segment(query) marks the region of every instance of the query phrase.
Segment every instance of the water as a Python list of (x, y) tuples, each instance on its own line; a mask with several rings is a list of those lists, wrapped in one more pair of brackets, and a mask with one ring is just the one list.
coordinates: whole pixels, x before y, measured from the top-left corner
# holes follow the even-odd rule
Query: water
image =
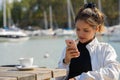
[[(51, 37), (47, 38), (37, 38), (31, 39), (27, 41), (23, 42), (1, 42), (0, 45), (0, 65), (13, 64), (19, 64), (19, 63), (18, 59), (22, 57), (33, 57), (34, 59), (34, 65), (37, 65), (41, 67), (50, 67), (54, 68), (58, 66), (57, 65), (59, 58), (60, 55), (62, 50), (63, 50), (65, 44), (64, 42), (64, 38), (54, 38), (56, 37), (52, 38), (54, 37), (50, 38)], [(47, 54), (48, 54), (48, 58), (43, 57)]]
[[(65, 41), (66, 37), (58, 37), (60, 38), (52, 37), (45, 37), (43, 38), (33, 38), (27, 41), (23, 42), (0, 42), (0, 65), (4, 65), (19, 64), (19, 63), (18, 59), (22, 57), (33, 57), (34, 59), (34, 65), (37, 65), (41, 67), (56, 68), (57, 66), (58, 61), (60, 57), (61, 53), (65, 46)], [(119, 46), (120, 48), (120, 42), (111, 42), (107, 41), (107, 39), (105, 36), (104, 38), (100, 38), (100, 40), (104, 40), (104, 41), (109, 43), (114, 47), (116, 51), (118, 56), (117, 60), (120, 62), (120, 51)], [(47, 59), (45, 56), (47, 53)]]

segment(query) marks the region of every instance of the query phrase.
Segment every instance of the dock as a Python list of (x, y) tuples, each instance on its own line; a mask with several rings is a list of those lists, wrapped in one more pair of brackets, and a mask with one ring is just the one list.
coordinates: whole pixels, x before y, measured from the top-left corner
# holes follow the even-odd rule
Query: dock
[(42, 68), (35, 68), (32, 70), (19, 70), (15, 67), (0, 67), (0, 80), (48, 80), (58, 77), (65, 76), (66, 74), (66, 70), (64, 69), (56, 69)]

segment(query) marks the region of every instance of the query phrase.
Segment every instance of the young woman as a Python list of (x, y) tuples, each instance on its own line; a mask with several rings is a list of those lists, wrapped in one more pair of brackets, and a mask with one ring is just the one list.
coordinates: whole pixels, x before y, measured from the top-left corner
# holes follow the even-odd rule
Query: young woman
[[(96, 4), (90, 3), (86, 4), (79, 10), (79, 11), (75, 19), (75, 23), (76, 31), (78, 39), (76, 46), (72, 40), (66, 40), (67, 46), (64, 50), (58, 65), (60, 69), (61, 68), (65, 69), (69, 72), (68, 73), (65, 78), (59, 78), (59, 80), (118, 80), (119, 76), (119, 71), (120, 71), (119, 67), (119, 63), (116, 60), (117, 55), (116, 54), (115, 49), (114, 51), (113, 47), (106, 43), (100, 42), (97, 40), (96, 35), (97, 32), (102, 32), (104, 27), (104, 14), (97, 9), (95, 5)], [(72, 46), (71, 47), (71, 42), (74, 45)]]

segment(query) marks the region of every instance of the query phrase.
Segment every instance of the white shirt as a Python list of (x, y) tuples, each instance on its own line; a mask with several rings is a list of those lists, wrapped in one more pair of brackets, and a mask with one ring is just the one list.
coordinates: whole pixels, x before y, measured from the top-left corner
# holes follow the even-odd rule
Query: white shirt
[[(98, 42), (97, 38), (95, 38), (95, 39), (90, 42), (90, 43), (86, 45), (86, 47), (88, 50), (90, 54), (92, 67), (92, 71), (89, 71), (86, 73), (83, 72), (81, 75), (75, 77), (76, 80), (118, 80), (119, 78), (120, 69), (120, 65), (116, 60), (117, 56), (115, 50), (114, 51), (113, 47), (106, 43)], [(63, 53), (58, 64), (58, 68), (62, 68), (65, 69), (69, 72), (69, 64), (67, 64), (67, 65), (63, 63), (63, 59), (65, 58), (66, 51), (66, 47), (63, 51)], [(65, 77), (60, 77), (62, 78), (58, 78), (57, 80), (64, 80)]]

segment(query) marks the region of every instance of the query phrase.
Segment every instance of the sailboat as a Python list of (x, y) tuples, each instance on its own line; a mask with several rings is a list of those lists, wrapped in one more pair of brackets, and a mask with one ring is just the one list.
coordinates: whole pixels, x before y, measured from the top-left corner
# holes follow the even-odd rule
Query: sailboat
[(75, 30), (72, 29), (72, 25), (71, 16), (71, 14), (74, 20), (75, 18), (75, 13), (74, 13), (72, 5), (70, 0), (67, 0), (67, 6), (68, 20), (68, 29), (59, 29), (55, 30), (55, 35), (60, 36), (74, 36), (75, 34)]
[(14, 25), (11, 27), (7, 27), (6, 20), (6, 0), (3, 0), (3, 28), (0, 28), (0, 41), (22, 41), (20, 40), (24, 41), (22, 40), (28, 40), (29, 38), (27, 34), (23, 32), (24, 31), (18, 28)]
[(41, 30), (41, 35), (46, 36), (53, 36), (54, 35), (53, 26), (52, 13), (52, 6), (50, 4), (49, 8), (49, 12), (50, 22), (50, 28), (48, 30), (48, 25), (47, 18), (46, 11), (44, 11), (44, 18), (45, 26), (45, 30)]
[(120, 25), (115, 25), (113, 26), (108, 28), (107, 31), (108, 29), (108, 34), (107, 34), (109, 41), (118, 42), (120, 42)]
[(108, 35), (109, 41), (118, 42), (120, 42), (120, 0), (119, 1), (118, 6), (119, 4), (119, 11), (118, 9), (119, 13), (119, 24), (118, 25), (114, 25), (114, 26), (108, 28), (109, 35), (108, 33)]
[(0, 31), (0, 41), (3, 41), (1, 42), (6, 41), (24, 41), (29, 39), (30, 38), (26, 35), (28, 34), (26, 34), (21, 30), (17, 29), (19, 30), (11, 29), (5, 29), (1, 28)]

